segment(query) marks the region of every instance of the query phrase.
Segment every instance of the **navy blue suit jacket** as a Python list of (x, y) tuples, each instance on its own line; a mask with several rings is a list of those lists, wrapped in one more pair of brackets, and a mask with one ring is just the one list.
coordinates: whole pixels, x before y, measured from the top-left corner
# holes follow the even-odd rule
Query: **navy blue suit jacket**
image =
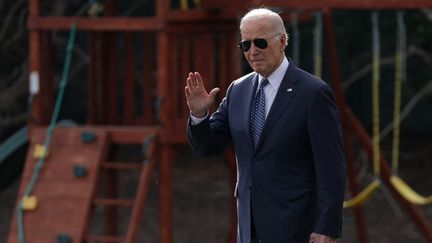
[(249, 127), (250, 109), (258, 81), (258, 74), (254, 72), (234, 81), (230, 86), (225, 97), (215, 113), (198, 125), (188, 125), (188, 138), (195, 153), (200, 156), (207, 157), (218, 155), (230, 145), (234, 145), (237, 162), (237, 183), (235, 193), (238, 205), (238, 242), (250, 243), (251, 211), (254, 218), (257, 234), (263, 243), (300, 243), (308, 241), (310, 233), (314, 232), (335, 237), (340, 237), (342, 221), (342, 206), (344, 198), (346, 171), (346, 167), (341, 136), (341, 129), (332, 91), (326, 83), (314, 76), (298, 68), (290, 61), (289, 67), (283, 79), (267, 117), (257, 148), (253, 149)]

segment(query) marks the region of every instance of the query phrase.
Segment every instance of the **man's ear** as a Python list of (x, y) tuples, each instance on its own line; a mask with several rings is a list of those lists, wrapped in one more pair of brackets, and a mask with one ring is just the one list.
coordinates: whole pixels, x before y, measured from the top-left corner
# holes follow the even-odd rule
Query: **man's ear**
[(284, 51), (287, 45), (287, 36), (286, 34), (282, 34), (279, 40), (280, 42), (281, 47), (282, 51)]

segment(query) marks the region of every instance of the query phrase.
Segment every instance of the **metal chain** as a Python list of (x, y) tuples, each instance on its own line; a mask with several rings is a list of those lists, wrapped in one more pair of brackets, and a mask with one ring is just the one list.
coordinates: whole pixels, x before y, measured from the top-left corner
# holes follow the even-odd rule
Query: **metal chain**
[(380, 36), (379, 29), (378, 12), (374, 11), (371, 15), (372, 29), (372, 106), (373, 114), (372, 118), (373, 136), (373, 160), (374, 170), (375, 176), (379, 176), (380, 168), (380, 131), (380, 122), (379, 99), (379, 90), (380, 68)]
[(322, 13), (320, 12), (315, 12), (314, 14), (315, 18), (314, 37), (314, 75), (320, 78), (322, 77), (322, 31), (323, 27), (322, 18)]
[(293, 58), (294, 62), (298, 65), (300, 65), (300, 32), (298, 26), (298, 12), (296, 11), (291, 13), (291, 24), (293, 39), (292, 50), (293, 54)]

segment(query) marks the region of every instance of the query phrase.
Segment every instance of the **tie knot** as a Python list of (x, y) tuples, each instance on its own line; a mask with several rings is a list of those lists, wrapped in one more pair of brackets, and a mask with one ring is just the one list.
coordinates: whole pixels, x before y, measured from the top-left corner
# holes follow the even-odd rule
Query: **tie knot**
[(268, 79), (262, 79), (261, 83), (260, 84), (260, 88), (263, 88), (264, 87), (269, 83)]

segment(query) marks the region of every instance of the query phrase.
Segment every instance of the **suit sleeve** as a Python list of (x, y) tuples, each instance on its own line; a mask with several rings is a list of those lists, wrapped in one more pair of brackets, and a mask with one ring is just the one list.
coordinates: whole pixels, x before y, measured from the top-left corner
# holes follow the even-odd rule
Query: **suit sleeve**
[(227, 92), (227, 96), (223, 99), (218, 108), (210, 117), (206, 119), (202, 122), (196, 125), (191, 125), (191, 119), (189, 118), (187, 129), (187, 133), (189, 142), (194, 152), (197, 156), (204, 157), (210, 157), (220, 155), (231, 143), (231, 135), (229, 125), (228, 109), (229, 97), (228, 99), (231, 85)]
[(322, 85), (312, 99), (308, 109), (308, 115), (307, 126), (312, 149), (315, 166), (315, 173), (319, 212), (319, 217), (316, 225), (315, 232), (333, 237), (340, 237), (342, 225), (342, 217), (346, 175), (346, 165), (342, 141), (342, 135), (338, 112), (334, 100), (333, 93), (327, 85)]

